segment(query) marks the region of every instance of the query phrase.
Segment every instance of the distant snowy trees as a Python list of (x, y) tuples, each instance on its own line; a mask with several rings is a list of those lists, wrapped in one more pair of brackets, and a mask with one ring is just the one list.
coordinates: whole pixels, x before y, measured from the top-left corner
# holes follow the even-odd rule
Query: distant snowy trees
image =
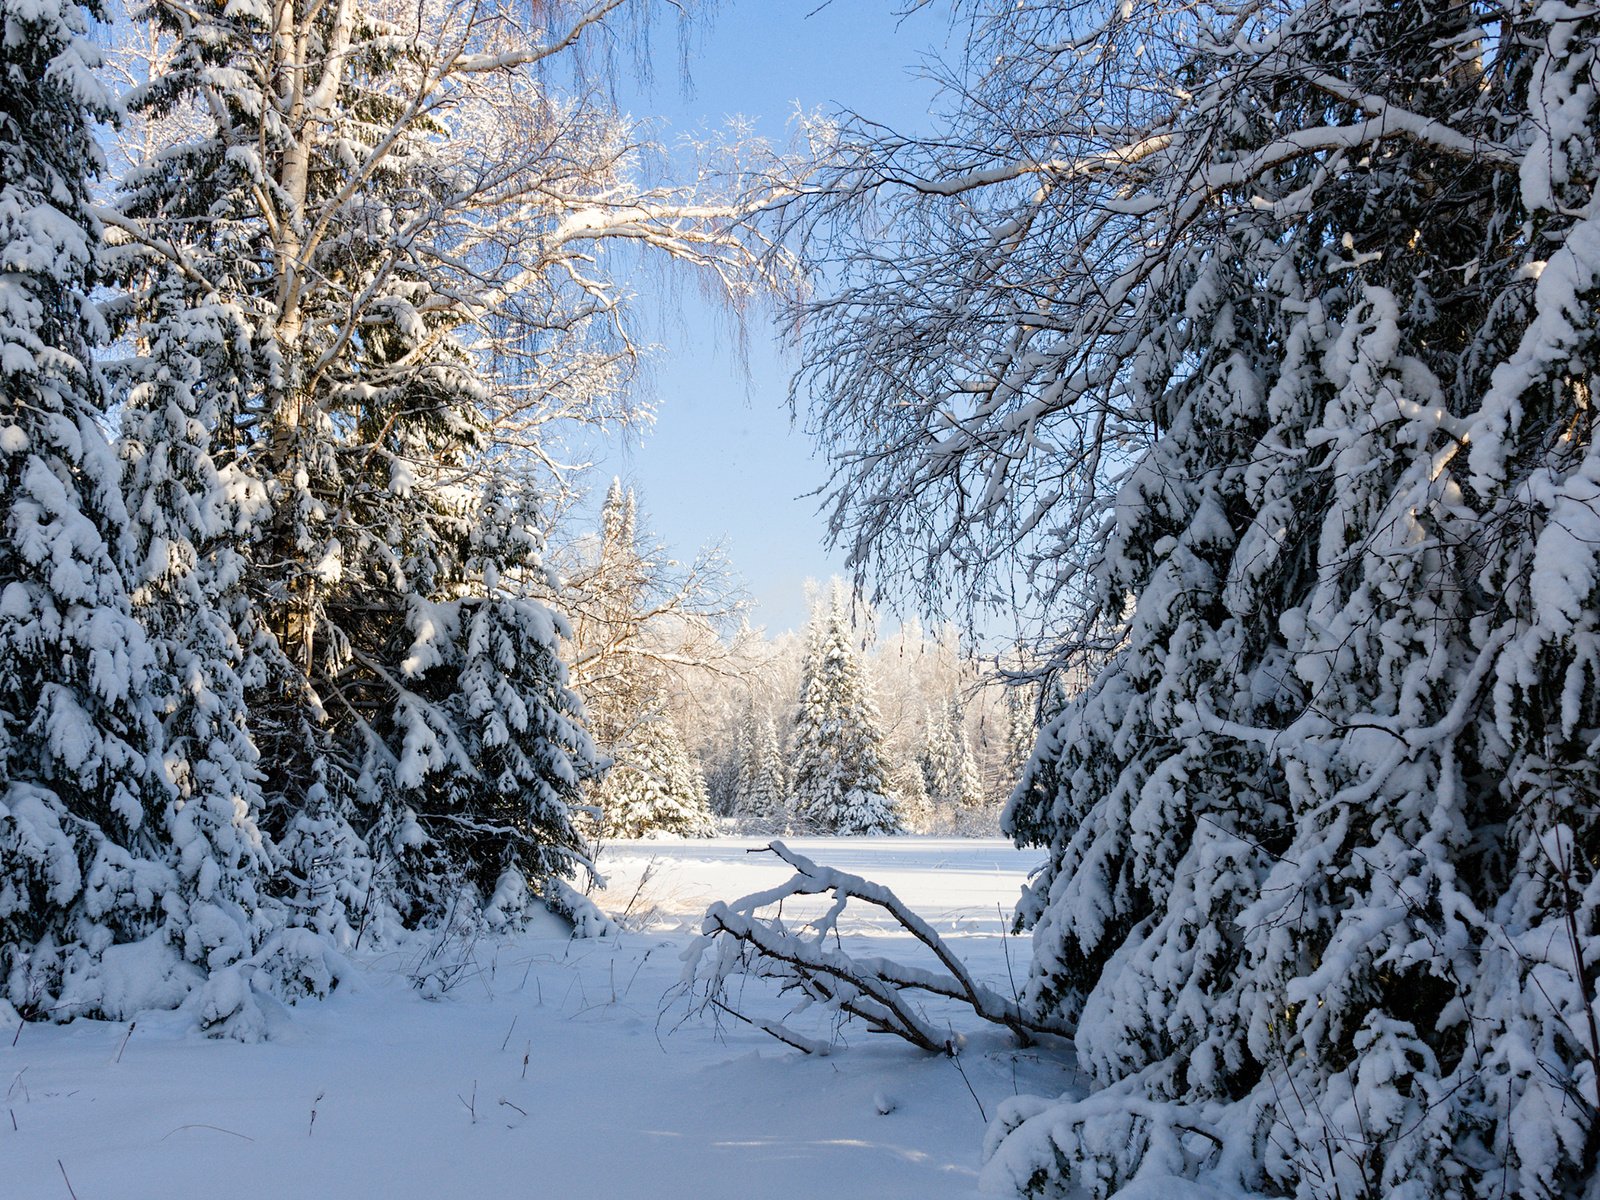
[(836, 518), (862, 561), (910, 573), (930, 592), (955, 575), (975, 594), (1029, 572), (1067, 663), (1087, 664), (1093, 681), (1044, 727), (1005, 823), (1047, 857), (1018, 910), (1035, 948), (1023, 1005), (1074, 1033), (1088, 1096), (1007, 1100), (986, 1142), (985, 1190), (1036, 1196), (1207, 1193), (1312, 1197), (1591, 1197), (1600, 1171), (1600, 810), (1594, 802), (1600, 729), (1600, 457), (1593, 417), (1600, 279), (1600, 12), (1591, 5), (1359, 5), (1313, 0), (1263, 6), (1020, 2), (972, 4), (970, 40), (947, 79), (944, 128), (924, 141), (853, 123), (810, 249), (837, 269), (806, 324), (816, 424), (837, 445)]
[(614, 478), (601, 505), (599, 539), (564, 583), (563, 593), (573, 617), (573, 679), (585, 698), (590, 727), (610, 770), (586, 789), (586, 801), (596, 810), (595, 827), (606, 835), (634, 837), (659, 830), (708, 837), (714, 830), (703, 770), (684, 744), (668, 701), (681, 674), (694, 668), (709, 668), (726, 657), (728, 648), (717, 635), (738, 612), (739, 604), (719, 554), (707, 553), (686, 566), (678, 563), (639, 524), (638, 502), (633, 491)]
[(700, 764), (689, 755), (670, 717), (662, 712), (638, 720), (624, 757), (611, 764), (601, 785), (592, 793), (600, 809), (598, 824), (604, 836), (633, 837), (659, 832), (706, 838), (716, 833)]
[[(250, 1036), (255, 988), (320, 992), (337, 977), (341, 949), (470, 908), (507, 920), (530, 893), (561, 890), (587, 854), (573, 814), (602, 767), (563, 659), (565, 597), (549, 565), (548, 533), (572, 489), (559, 440), (575, 424), (610, 429), (636, 415), (627, 385), (641, 348), (630, 335), (624, 258), (651, 253), (687, 265), (732, 300), (773, 284), (788, 267), (747, 220), (765, 185), (739, 174), (737, 145), (684, 185), (643, 182), (638, 131), (588, 80), (645, 0), (397, 8), (377, 0), (193, 7), (158, 0), (118, 19), (135, 30), (121, 105), (106, 92), (82, 6), (48, 1), (0, 6), (0, 771), (0, 1003), (32, 1016), (115, 1015), (200, 992), (200, 1021)], [(105, 166), (91, 126), (121, 108), (126, 131), (100, 209), (88, 197)]]
[(837, 583), (815, 610), (807, 637), (798, 710), (792, 736), (792, 818), (802, 829), (841, 834), (879, 834), (899, 832), (900, 824), (885, 765), (877, 711), (858, 656), (852, 647), (847, 598)]
[(783, 755), (774, 721), (770, 716), (758, 717), (752, 707), (744, 728), (736, 786), (737, 806), (736, 813), (749, 828), (768, 831), (781, 831), (786, 825), (791, 806), (789, 782), (790, 771)]
[[(981, 663), (952, 626), (929, 631), (913, 618), (885, 631), (880, 615), (836, 580), (844, 626), (843, 643), (870, 695), (879, 764), (903, 832), (990, 835), (997, 828), (1000, 805), (1012, 788), (1033, 743), (1035, 706), (1014, 718), (1008, 692), (992, 665)], [(800, 724), (810, 704), (810, 668), (819, 629), (827, 624), (833, 599), (821, 589), (812, 593), (812, 619), (805, 630), (770, 636), (745, 628), (726, 634), (716, 657), (682, 671), (666, 695), (667, 709), (703, 767), (714, 810), (742, 830), (759, 833), (808, 828), (799, 818), (795, 790)], [(1026, 749), (1018, 751), (1012, 724), (1026, 725)], [(933, 796), (929, 791), (929, 771), (939, 771), (941, 782)]]
[(925, 733), (924, 744), (918, 759), (924, 794), (929, 804), (962, 815), (979, 809), (984, 801), (976, 761), (967, 743), (963, 708), (958, 700), (952, 699), (946, 705), (929, 709), (924, 720)]

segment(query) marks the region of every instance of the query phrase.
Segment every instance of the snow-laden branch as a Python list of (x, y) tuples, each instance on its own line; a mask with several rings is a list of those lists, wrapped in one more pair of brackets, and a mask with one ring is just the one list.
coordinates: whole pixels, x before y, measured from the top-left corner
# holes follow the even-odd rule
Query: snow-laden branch
[[(1048, 180), (1091, 175), (1134, 164), (1166, 149), (1173, 142), (1170, 134), (1160, 133), (1120, 146), (1072, 158), (1062, 158), (1040, 161), (1021, 159), (969, 171), (948, 178), (928, 178), (905, 175), (887, 175), (869, 180), (865, 186), (897, 185), (925, 195), (949, 197), (1027, 177), (1039, 176)], [(1019, 229), (1007, 229), (1003, 236), (1012, 238)]]
[[(725, 1000), (726, 984), (733, 975), (748, 974), (777, 981), (782, 991), (798, 993), (802, 1007), (818, 1004), (864, 1022), (871, 1030), (894, 1034), (930, 1052), (955, 1054), (958, 1048), (950, 1030), (931, 1021), (912, 997), (916, 991), (959, 1001), (984, 1020), (1007, 1027), (1025, 1044), (1040, 1034), (1066, 1035), (1066, 1029), (1050, 1019), (1039, 1020), (1016, 1003), (978, 982), (940, 936), (889, 889), (855, 875), (819, 865), (775, 840), (765, 848), (796, 869), (796, 874), (783, 884), (730, 903), (713, 903), (702, 922), (702, 936), (685, 951), (685, 982), (701, 991), (707, 1005), (734, 1016), (809, 1054), (826, 1051), (826, 1045), (800, 1034), (777, 1020), (749, 1015)], [(931, 952), (943, 970), (930, 970), (875, 956), (855, 956), (842, 949), (836, 936), (839, 919), (852, 899), (882, 910)], [(790, 897), (829, 894), (834, 900), (825, 914), (799, 931), (790, 931), (779, 916), (761, 917), (760, 910), (780, 905)], [(826, 948), (831, 935), (837, 948)]]

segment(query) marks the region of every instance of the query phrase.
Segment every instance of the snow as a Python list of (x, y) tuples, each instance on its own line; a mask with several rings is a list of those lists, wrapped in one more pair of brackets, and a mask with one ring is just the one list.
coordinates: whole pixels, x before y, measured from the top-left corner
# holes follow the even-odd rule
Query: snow
[[(780, 884), (792, 871), (750, 839), (667, 839), (609, 844), (599, 861), (610, 886), (594, 898), (623, 925), (619, 935), (572, 941), (547, 924), (470, 946), (434, 940), (362, 956), (356, 976), (326, 999), (273, 1015), (274, 1038), (250, 1045), (196, 1034), (192, 1015), (148, 1013), (131, 1024), (79, 1021), (63, 1026), (30, 1024), (0, 1040), (0, 1195), (35, 1197), (75, 1194), (124, 1200), (206, 1194), (224, 1179), (229, 1197), (538, 1195), (640, 1197), (973, 1197), (986, 1121), (962, 1079), (963, 1070), (989, 1118), (1016, 1091), (1058, 1095), (1070, 1081), (1063, 1063), (949, 1015), (970, 1038), (959, 1063), (847, 1030), (839, 1053), (810, 1059), (749, 1028), (688, 1012), (678, 989), (682, 953), (708, 904)], [(948, 938), (982, 981), (1010, 995), (1001, 926), (1035, 857), (993, 839), (796, 839), (797, 852), (888, 885)], [(845, 948), (903, 957), (910, 940), (879, 925), (842, 925)], [(446, 985), (432, 1003), (410, 982), (425, 969)], [(1008, 946), (1019, 980), (1026, 967), (1026, 942)]]

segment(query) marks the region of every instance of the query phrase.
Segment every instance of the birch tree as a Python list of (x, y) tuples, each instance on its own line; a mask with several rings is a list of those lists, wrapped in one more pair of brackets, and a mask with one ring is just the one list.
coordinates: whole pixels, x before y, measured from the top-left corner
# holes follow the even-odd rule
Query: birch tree
[[(703, 771), (687, 752), (682, 728), (696, 717), (693, 706), (676, 701), (708, 683), (726, 687), (744, 671), (739, 646), (722, 638), (740, 603), (719, 551), (706, 552), (685, 564), (671, 558), (667, 548), (641, 527), (634, 491), (613, 478), (601, 508), (599, 538), (588, 561), (581, 561), (563, 582), (562, 595), (574, 618), (573, 677), (585, 701), (596, 742), (612, 764), (609, 776), (591, 789), (593, 802), (605, 810), (602, 828), (627, 828), (630, 837), (649, 830), (654, 811), (665, 828), (696, 834), (711, 830)], [(618, 826), (619, 804), (631, 814)]]

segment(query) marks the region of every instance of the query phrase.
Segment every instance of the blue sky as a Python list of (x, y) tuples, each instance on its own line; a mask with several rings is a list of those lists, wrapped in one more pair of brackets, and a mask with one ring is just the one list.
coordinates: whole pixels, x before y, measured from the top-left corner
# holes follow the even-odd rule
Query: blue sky
[[(599, 470), (633, 481), (655, 532), (682, 557), (720, 540), (756, 602), (751, 621), (776, 632), (804, 621), (803, 582), (841, 570), (843, 556), (823, 550), (824, 524), (811, 493), (826, 479), (826, 466), (801, 430), (791, 428), (785, 397), (794, 362), (783, 355), (775, 331), (761, 318), (748, 328), (748, 365), (742, 364), (729, 318), (700, 300), (692, 283), (664, 296), (651, 294), (659, 281), (647, 278), (638, 284), (647, 335), (667, 348), (652, 365), (657, 424), (640, 445), (612, 446)], [(635, 114), (661, 119), (665, 141), (682, 131), (720, 126), (731, 114), (752, 118), (764, 135), (780, 141), (797, 102), (803, 109), (848, 107), (902, 129), (926, 124), (931, 88), (908, 71), (927, 51), (941, 49), (949, 29), (947, 7), (938, 3), (902, 21), (897, 0), (748, 0), (727, 0), (695, 33), (689, 66), (693, 92), (685, 96), (669, 53), (663, 53), (654, 88), (624, 102)]]

